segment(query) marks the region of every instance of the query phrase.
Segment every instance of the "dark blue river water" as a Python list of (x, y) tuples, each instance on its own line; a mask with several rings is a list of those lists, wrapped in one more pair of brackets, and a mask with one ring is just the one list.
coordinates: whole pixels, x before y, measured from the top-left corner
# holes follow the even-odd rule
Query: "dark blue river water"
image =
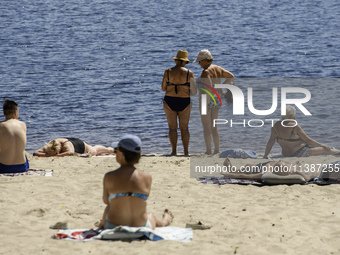
[[(246, 78), (256, 79), (255, 84), (259, 84), (258, 79), (265, 78), (264, 86), (257, 85), (263, 101), (271, 101), (272, 79), (293, 77), (298, 78), (325, 78), (307, 86), (313, 96), (308, 105), (313, 115), (301, 123), (310, 137), (339, 148), (338, 122), (339, 118), (339, 82), (335, 80), (324, 82), (326, 78), (340, 77), (340, 2), (336, 0), (258, 1), (215, 0), (157, 1), (142, 0), (131, 1), (78, 0), (60, 1), (38, 0), (2, 0), (0, 4), (0, 100), (10, 99), (18, 101), (20, 108), (20, 117), (27, 125), (27, 151), (31, 153), (53, 137), (76, 136), (91, 144), (109, 145), (125, 133), (135, 133), (143, 139), (145, 153), (170, 153), (167, 124), (162, 105), (161, 81), (165, 69), (175, 65), (172, 59), (180, 48), (189, 52), (189, 59), (194, 60), (200, 49), (208, 48), (214, 57), (214, 63), (232, 72), (239, 80), (234, 81), (243, 89), (245, 94), (249, 85)], [(221, 129), (222, 135), (221, 149), (234, 148), (254, 149), (259, 153), (263, 152), (271, 127), (264, 126), (260, 129)], [(200, 151), (201, 125), (197, 120), (198, 100), (197, 95), (193, 100), (193, 121), (190, 126), (192, 135), (192, 152), (205, 152), (204, 144)], [(199, 78), (202, 69), (194, 62), (186, 66)], [(277, 86), (288, 86), (283, 82)], [(273, 151), (278, 152), (279, 148), (275, 147)], [(181, 142), (178, 149), (181, 153)]]

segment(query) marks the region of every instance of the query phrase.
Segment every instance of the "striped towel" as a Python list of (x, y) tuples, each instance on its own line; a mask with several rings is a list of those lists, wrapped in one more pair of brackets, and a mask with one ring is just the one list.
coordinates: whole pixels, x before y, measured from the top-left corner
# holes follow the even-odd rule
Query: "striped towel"
[(0, 173), (0, 177), (9, 177), (20, 176), (31, 175), (48, 176), (53, 176), (53, 170), (47, 169), (39, 169), (41, 170), (35, 169), (29, 169), (29, 170), (25, 172), (13, 173)]
[(190, 242), (193, 237), (193, 232), (191, 228), (182, 228), (169, 226), (167, 227), (160, 227), (153, 230), (149, 228), (143, 227), (135, 227), (119, 226), (113, 229), (101, 230), (103, 229), (72, 229), (60, 230), (52, 236), (53, 239), (79, 241), (107, 240), (124, 240), (128, 241), (137, 240), (145, 240), (145, 239), (153, 241), (166, 240), (170, 240), (184, 242)]
[(204, 184), (216, 184), (220, 185), (229, 184), (239, 184), (250, 185), (248, 184), (255, 185), (263, 185), (263, 183), (255, 181), (244, 179), (236, 179), (226, 178), (222, 176), (214, 176), (212, 177), (201, 177), (197, 178), (197, 180)]

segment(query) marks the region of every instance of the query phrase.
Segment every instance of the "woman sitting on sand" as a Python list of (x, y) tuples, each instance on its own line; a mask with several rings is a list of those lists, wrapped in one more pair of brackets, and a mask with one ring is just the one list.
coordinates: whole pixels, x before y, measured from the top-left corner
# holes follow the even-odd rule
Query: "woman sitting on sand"
[(96, 227), (107, 229), (112, 229), (119, 225), (135, 227), (146, 227), (151, 228), (167, 226), (173, 221), (173, 215), (169, 210), (165, 209), (162, 219), (158, 219), (152, 214), (147, 212), (147, 203), (146, 201), (150, 193), (152, 178), (149, 174), (138, 169), (133, 165), (138, 163), (141, 155), (141, 141), (137, 136), (129, 135), (125, 135), (120, 141), (115, 149), (116, 153), (116, 160), (121, 166), (117, 169), (105, 174), (103, 182), (103, 200), (106, 205), (102, 220)]
[(87, 153), (92, 156), (93, 156), (105, 153), (113, 154), (114, 152), (113, 148), (109, 147), (105, 147), (101, 145), (90, 146), (83, 141), (77, 138), (58, 138), (51, 141), (33, 153), (34, 156), (46, 157), (55, 156), (59, 157), (68, 156), (74, 155), (75, 153), (82, 154)]
[(310, 138), (298, 124), (297, 126), (295, 119), (296, 115), (296, 111), (294, 107), (288, 105), (286, 108), (286, 115), (282, 116), (282, 120), (275, 123), (271, 130), (271, 134), (266, 147), (265, 153), (263, 157), (267, 158), (276, 140), (282, 148), (282, 154), (287, 157), (303, 157), (323, 155), (332, 155), (340, 153), (340, 150), (332, 149), (327, 146), (316, 141)]

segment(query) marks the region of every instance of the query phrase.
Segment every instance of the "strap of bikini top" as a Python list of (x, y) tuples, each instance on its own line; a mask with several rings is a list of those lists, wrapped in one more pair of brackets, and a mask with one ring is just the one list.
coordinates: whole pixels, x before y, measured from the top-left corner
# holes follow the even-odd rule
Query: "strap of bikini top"
[(294, 130), (296, 126), (294, 126), (291, 132), (290, 137), (291, 138), (293, 134)]
[[(190, 70), (188, 69), (186, 80), (186, 84), (189, 83), (188, 77), (189, 77)], [(170, 83), (169, 74), (169, 69), (167, 69), (167, 82)], [(180, 85), (182, 84), (177, 84)]]
[(176, 84), (170, 83), (169, 78), (169, 69), (167, 69), (167, 74), (168, 78), (167, 85), (174, 85), (175, 87), (175, 92), (177, 95), (178, 91), (178, 86), (184, 85), (189, 86), (190, 86), (190, 83), (188, 81), (189, 73), (190, 71), (188, 70), (187, 74), (186, 83), (184, 84)]
[[(278, 136), (276, 131), (274, 127), (273, 128), (275, 133), (277, 137), (277, 140), (280, 139), (287, 141), (294, 140), (296, 140), (291, 138), (293, 134), (294, 130), (296, 126), (294, 126), (292, 130), (289, 138), (288, 139), (284, 138)], [(300, 139), (299, 137), (298, 139)]]
[(67, 140), (61, 143), (61, 145), (63, 145), (67, 142), (70, 142), (68, 139)]

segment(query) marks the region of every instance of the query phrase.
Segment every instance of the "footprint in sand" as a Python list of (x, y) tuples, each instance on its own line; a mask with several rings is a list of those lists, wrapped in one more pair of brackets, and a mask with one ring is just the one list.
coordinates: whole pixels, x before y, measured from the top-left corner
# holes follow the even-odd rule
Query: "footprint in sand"
[(27, 212), (27, 213), (25, 214), (34, 216), (38, 217), (42, 217), (46, 214), (48, 210), (40, 208), (36, 209), (33, 209)]

